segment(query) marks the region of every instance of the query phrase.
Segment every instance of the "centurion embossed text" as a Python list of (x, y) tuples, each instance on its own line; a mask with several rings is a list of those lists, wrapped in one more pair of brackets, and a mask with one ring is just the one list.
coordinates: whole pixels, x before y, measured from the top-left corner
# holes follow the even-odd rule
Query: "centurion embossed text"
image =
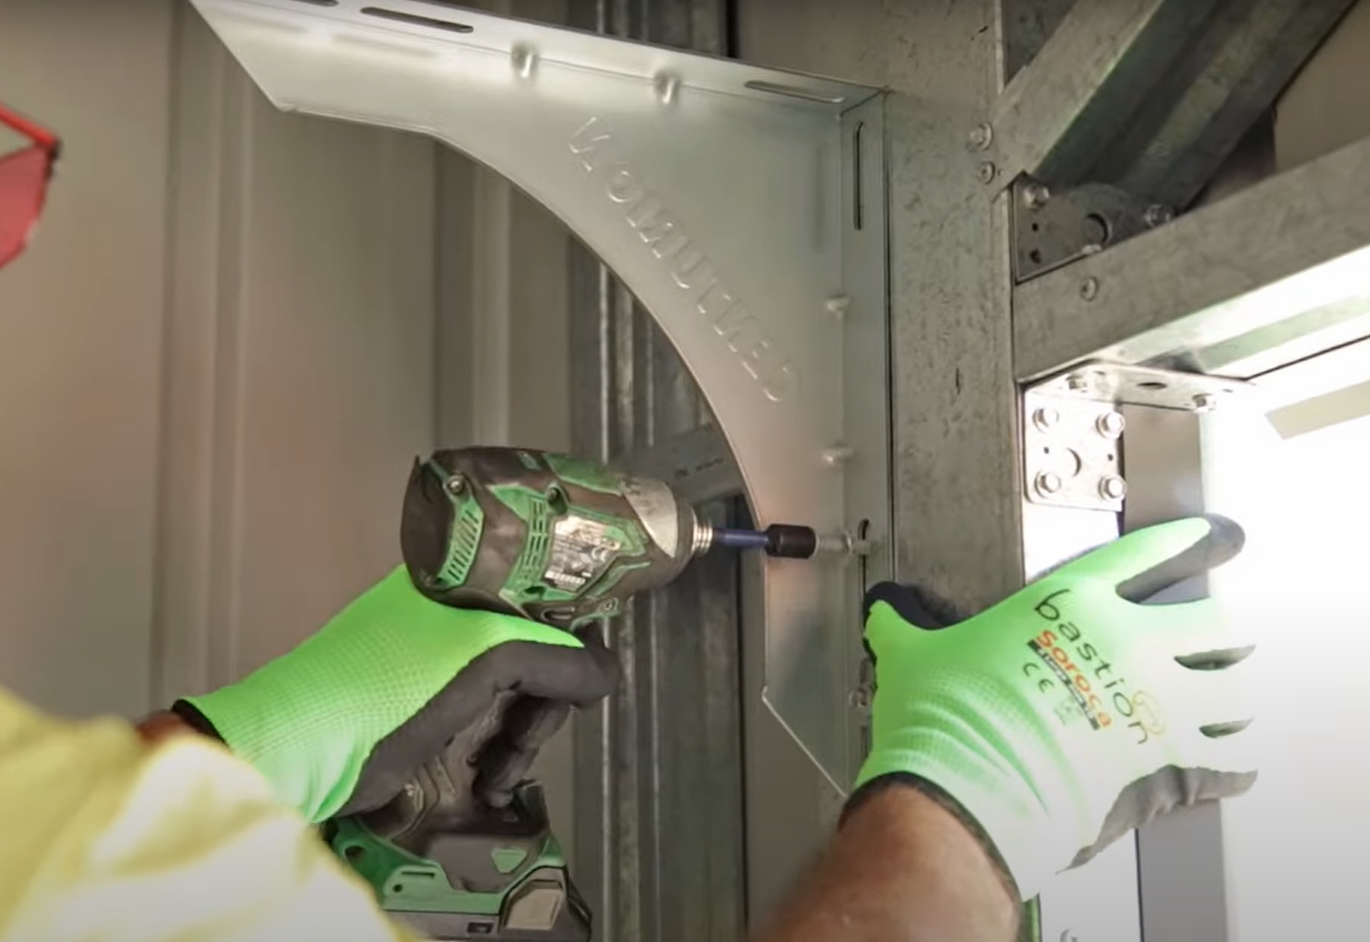
[(697, 312), (711, 321), (713, 329), (770, 401), (782, 402), (794, 380), (794, 369), (775, 347), (760, 321), (732, 294), (719, 277), (711, 261), (699, 249), (677, 219), (624, 160), (611, 152), (612, 136), (599, 118), (591, 118), (572, 136), (568, 147), (586, 173), (601, 177), (607, 198), (622, 209), (624, 218), (679, 288), (691, 292)]

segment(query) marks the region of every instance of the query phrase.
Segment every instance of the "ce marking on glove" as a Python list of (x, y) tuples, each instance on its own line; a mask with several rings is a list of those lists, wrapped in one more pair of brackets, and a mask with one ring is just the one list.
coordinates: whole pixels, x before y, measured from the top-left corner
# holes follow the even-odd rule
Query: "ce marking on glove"
[[(1072, 621), (1066, 618), (1056, 600), (1069, 595), (1071, 590), (1063, 589), (1049, 595), (1032, 609), (1047, 625), (1026, 643), (1036, 658), (1023, 664), (1022, 671), (1043, 695), (1055, 695), (1062, 687), (1068, 692), (1076, 711), (1096, 730), (1112, 728), (1116, 715), (1138, 734), (1137, 744), (1143, 744), (1165, 732), (1166, 725), (1163, 713), (1153, 697), (1144, 691), (1130, 691), (1125, 678), (1114, 675), (1113, 667), (1094, 645), (1085, 639), (1085, 632)], [(1054, 712), (1066, 722), (1066, 717), (1059, 708)]]

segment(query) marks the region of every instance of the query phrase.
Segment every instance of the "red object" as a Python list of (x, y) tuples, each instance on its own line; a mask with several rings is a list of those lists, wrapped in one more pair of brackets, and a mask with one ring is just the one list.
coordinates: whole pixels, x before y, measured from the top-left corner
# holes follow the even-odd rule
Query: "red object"
[(56, 135), (0, 105), (0, 124), (13, 129), (30, 140), (32, 145), (0, 157), (0, 268), (23, 251), (43, 207), (49, 181), (60, 152), (60, 142)]

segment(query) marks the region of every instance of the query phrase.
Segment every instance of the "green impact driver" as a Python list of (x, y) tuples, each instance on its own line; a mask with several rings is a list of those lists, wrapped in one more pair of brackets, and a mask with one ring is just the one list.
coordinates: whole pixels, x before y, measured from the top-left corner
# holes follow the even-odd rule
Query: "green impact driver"
[[(778, 523), (763, 531), (720, 529), (701, 522), (664, 482), (628, 476), (594, 463), (529, 449), (482, 447), (439, 451), (414, 465), (405, 496), (401, 534), (403, 561), (422, 594), (442, 604), (514, 614), (576, 633), (620, 612), (626, 598), (671, 583), (694, 557), (717, 547), (761, 549), (771, 555), (803, 559), (836, 546), (806, 527)], [(439, 940), (503, 940), (507, 942), (589, 942), (591, 913), (569, 879), (564, 855), (550, 828), (540, 786), (531, 781), (518, 784), (508, 807), (493, 809), (474, 798), (469, 736), (489, 735), (517, 696), (510, 694), (483, 719), (428, 762), (394, 801), (379, 810), (330, 822), (326, 835), (336, 853), (372, 886), (382, 907), (427, 936)]]

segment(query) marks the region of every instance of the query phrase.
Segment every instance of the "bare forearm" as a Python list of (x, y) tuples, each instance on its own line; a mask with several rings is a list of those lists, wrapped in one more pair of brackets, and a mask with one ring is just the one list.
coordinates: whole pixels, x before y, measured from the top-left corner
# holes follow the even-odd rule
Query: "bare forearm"
[(925, 794), (908, 787), (890, 787), (872, 796), (852, 813), (774, 924), (754, 942), (813, 942), (834, 939), (856, 942), (903, 940), (910, 942), (1011, 942), (1016, 933), (1018, 908), (994, 862), (967, 828), (954, 815)]
[(173, 736), (189, 734), (197, 732), (177, 715), (169, 711), (161, 711), (150, 715), (137, 724), (136, 728), (143, 741), (149, 745), (153, 745)]

